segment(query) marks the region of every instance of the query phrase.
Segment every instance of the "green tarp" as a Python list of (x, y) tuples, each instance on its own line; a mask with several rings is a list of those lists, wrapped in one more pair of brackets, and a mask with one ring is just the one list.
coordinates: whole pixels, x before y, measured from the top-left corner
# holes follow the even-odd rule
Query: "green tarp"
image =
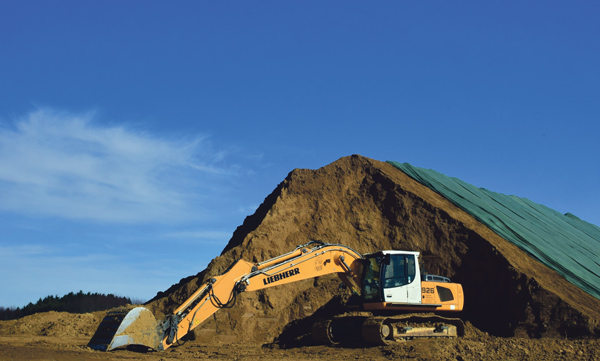
[(554, 210), (526, 199), (494, 192), (467, 183), (432, 170), (415, 167), (407, 163), (389, 162), (412, 178), (440, 194), (465, 211), (505, 239), (511, 242), (545, 265), (559, 273), (572, 283), (600, 300), (600, 228), (584, 221), (569, 213), (564, 215)]

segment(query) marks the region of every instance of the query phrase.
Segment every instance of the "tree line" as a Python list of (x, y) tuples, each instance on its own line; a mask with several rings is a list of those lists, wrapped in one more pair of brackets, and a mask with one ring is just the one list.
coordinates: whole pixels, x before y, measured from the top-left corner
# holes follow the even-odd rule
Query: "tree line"
[(35, 304), (31, 302), (22, 308), (18, 307), (0, 307), (0, 320), (8, 320), (15, 319), (41, 312), (55, 311), (75, 313), (84, 313), (105, 310), (133, 303), (131, 299), (127, 297), (122, 297), (111, 294), (92, 293), (80, 291), (77, 294), (72, 292), (61, 297), (49, 295), (44, 298), (40, 298)]

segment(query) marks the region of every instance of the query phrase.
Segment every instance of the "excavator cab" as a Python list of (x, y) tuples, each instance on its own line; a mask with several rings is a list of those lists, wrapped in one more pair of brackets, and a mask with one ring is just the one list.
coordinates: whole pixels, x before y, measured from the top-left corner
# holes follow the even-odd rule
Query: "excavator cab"
[(419, 269), (418, 259), (419, 253), (406, 251), (382, 251), (365, 255), (362, 288), (362, 297), (364, 303), (375, 302), (416, 303), (420, 303), (421, 299), (421, 275)]

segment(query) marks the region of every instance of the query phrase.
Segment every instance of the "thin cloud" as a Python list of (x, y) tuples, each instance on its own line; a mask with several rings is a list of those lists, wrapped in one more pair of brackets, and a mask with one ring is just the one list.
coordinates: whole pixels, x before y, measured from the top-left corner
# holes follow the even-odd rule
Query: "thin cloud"
[(188, 219), (190, 214), (202, 214), (201, 210), (195, 209), (190, 213), (191, 203), (202, 199), (204, 189), (211, 192), (218, 183), (218, 176), (231, 175), (231, 169), (222, 165), (227, 154), (222, 150), (213, 150), (205, 137), (197, 137), (191, 140), (170, 140), (122, 126), (106, 126), (94, 123), (94, 113), (76, 115), (43, 109), (31, 113), (16, 122), (13, 127), (0, 128), (0, 199), (0, 211), (34, 215), (111, 222), (133, 223), (146, 222), (170, 222), (175, 220)]

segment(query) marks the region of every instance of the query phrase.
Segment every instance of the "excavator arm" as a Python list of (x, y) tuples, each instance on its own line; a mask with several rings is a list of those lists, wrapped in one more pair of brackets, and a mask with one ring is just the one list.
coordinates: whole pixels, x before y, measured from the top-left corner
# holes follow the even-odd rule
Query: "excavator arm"
[(211, 278), (205, 283), (184, 302), (161, 322), (157, 323), (149, 310), (139, 307), (127, 312), (114, 312), (107, 315), (90, 341), (89, 347), (104, 351), (128, 345), (141, 345), (158, 350), (166, 350), (221, 308), (228, 308), (233, 306), (239, 293), (247, 291), (254, 291), (329, 274), (337, 273), (345, 284), (358, 294), (361, 288), (362, 258), (361, 254), (346, 246), (312, 241), (297, 247), (291, 252), (257, 264), (243, 260), (239, 260), (230, 266), (222, 275)]
[(255, 291), (271, 287), (334, 273), (340, 274), (343, 281), (357, 293), (360, 289), (360, 274), (363, 266), (359, 260), (363, 257), (357, 252), (346, 246), (313, 241), (300, 246), (291, 252), (264, 262), (255, 264), (242, 260), (237, 261), (222, 275), (212, 278), (204, 284), (165, 320), (164, 327), (164, 337), (158, 349), (164, 350), (180, 339), (221, 308), (228, 308), (233, 306), (239, 293), (247, 291)]

